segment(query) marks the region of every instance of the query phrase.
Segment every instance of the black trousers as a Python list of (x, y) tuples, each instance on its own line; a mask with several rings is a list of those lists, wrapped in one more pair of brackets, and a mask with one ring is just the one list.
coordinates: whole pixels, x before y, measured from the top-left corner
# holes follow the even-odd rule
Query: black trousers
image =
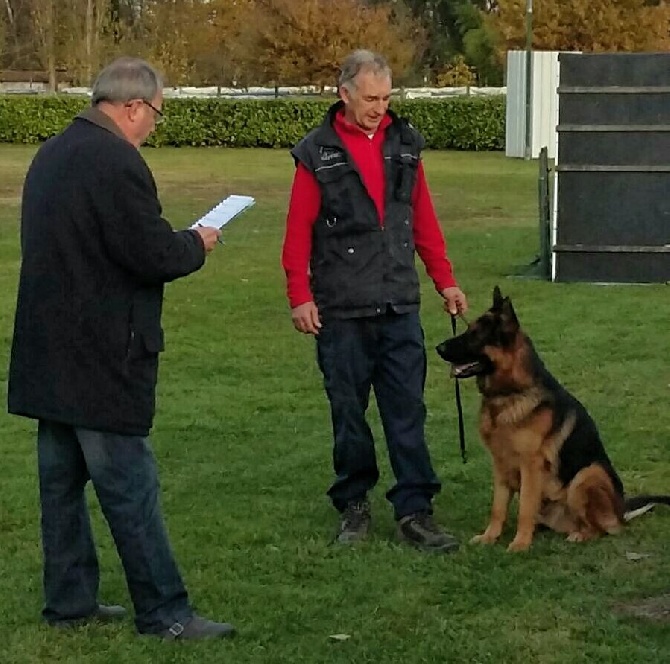
[(441, 488), (432, 466), (424, 435), (426, 410), (423, 398), (426, 374), (426, 358), (423, 333), (418, 313), (396, 314), (390, 313), (373, 317), (325, 321), (317, 339), (317, 355), (331, 409), (334, 443), (333, 456), (336, 479), (328, 493), (336, 509), (342, 511), (349, 501), (362, 499), (377, 483), (379, 474), (373, 437), (366, 417), (371, 387), (375, 394), (396, 482), (386, 495), (392, 504), (396, 519), (418, 511), (431, 511), (432, 498)]

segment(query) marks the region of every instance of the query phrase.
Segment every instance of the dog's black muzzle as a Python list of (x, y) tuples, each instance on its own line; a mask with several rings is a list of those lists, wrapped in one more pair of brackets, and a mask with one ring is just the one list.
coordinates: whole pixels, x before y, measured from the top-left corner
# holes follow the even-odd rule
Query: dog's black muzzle
[(468, 347), (466, 334), (447, 339), (436, 346), (436, 350), (438, 354), (443, 360), (451, 365), (451, 375), (458, 379), (463, 379), (489, 372), (493, 368), (490, 359), (485, 355), (480, 355), (472, 353)]

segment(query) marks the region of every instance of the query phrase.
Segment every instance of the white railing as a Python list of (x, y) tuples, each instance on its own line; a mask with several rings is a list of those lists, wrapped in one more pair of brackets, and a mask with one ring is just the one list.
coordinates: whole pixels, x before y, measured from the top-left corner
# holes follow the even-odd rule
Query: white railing
[[(165, 98), (226, 98), (259, 99), (290, 97), (312, 97), (322, 95), (333, 96), (336, 92), (336, 88), (315, 86), (291, 86), (269, 87), (253, 86), (242, 88), (209, 86), (201, 87), (183, 86), (179, 87), (169, 87), (164, 90)], [(428, 98), (440, 98), (464, 95), (498, 95), (507, 93), (505, 87), (419, 87), (415, 88), (394, 88), (393, 95), (405, 99)], [(0, 82), (0, 93), (14, 94), (40, 94), (48, 92), (48, 84), (31, 82), (18, 83)], [(59, 94), (90, 95), (90, 87), (59, 87)]]

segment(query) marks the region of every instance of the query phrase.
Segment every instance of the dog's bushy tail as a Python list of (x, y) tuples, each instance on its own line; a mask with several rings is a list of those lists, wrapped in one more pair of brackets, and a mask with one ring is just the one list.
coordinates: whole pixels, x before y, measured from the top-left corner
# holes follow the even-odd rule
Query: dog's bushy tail
[(629, 521), (651, 510), (657, 505), (663, 504), (670, 506), (670, 495), (640, 495), (626, 498), (624, 502), (624, 520)]

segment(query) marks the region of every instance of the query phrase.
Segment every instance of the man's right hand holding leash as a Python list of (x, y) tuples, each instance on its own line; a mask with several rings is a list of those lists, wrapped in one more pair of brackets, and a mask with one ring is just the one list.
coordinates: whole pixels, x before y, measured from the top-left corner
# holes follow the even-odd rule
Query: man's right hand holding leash
[(466, 295), (456, 286), (446, 288), (441, 291), (441, 294), (444, 300), (444, 308), (450, 315), (464, 315), (468, 309), (468, 305)]

